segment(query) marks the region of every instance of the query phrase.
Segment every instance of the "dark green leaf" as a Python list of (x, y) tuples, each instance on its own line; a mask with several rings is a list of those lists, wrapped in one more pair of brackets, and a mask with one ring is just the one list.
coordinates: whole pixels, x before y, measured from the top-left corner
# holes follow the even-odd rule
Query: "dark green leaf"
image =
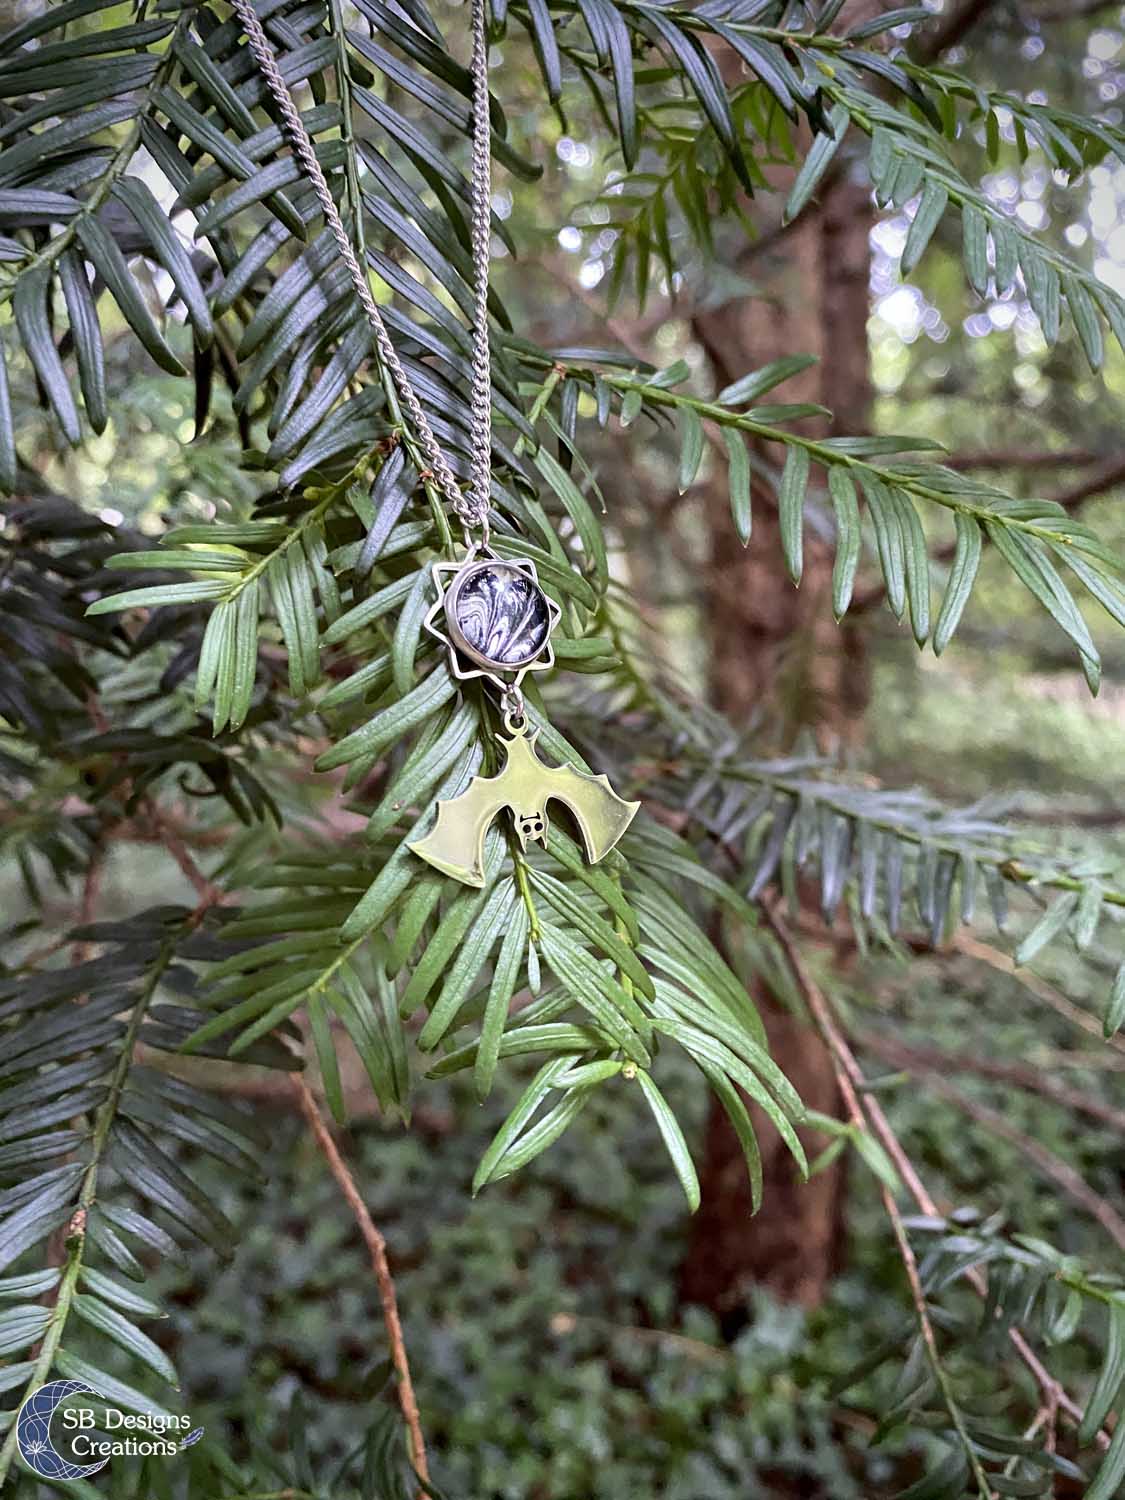
[(778, 493), (779, 513), (782, 546), (787, 570), (794, 583), (799, 584), (803, 570), (803, 511), (810, 466), (808, 451), (802, 447), (792, 446), (788, 450)]

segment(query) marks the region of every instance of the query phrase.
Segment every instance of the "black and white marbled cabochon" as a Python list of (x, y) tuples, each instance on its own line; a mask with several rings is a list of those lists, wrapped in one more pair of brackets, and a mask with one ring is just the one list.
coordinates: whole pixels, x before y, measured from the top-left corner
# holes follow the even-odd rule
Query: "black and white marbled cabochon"
[(517, 666), (533, 661), (546, 644), (552, 622), (546, 598), (537, 584), (517, 568), (507, 563), (488, 563), (475, 569), (456, 590), (453, 605), (456, 625), (464, 638), (482, 657), (500, 666)]

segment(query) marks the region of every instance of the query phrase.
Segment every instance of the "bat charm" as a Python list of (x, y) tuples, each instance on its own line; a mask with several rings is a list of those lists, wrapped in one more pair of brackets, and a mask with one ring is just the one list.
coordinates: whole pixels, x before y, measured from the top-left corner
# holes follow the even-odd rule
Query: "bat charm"
[(439, 801), (436, 822), (430, 833), (407, 844), (409, 848), (439, 871), (470, 886), (484, 887), (484, 837), (493, 820), (505, 807), (511, 811), (521, 846), (525, 851), (530, 841), (545, 842), (548, 830), (547, 802), (559, 800), (570, 812), (578, 827), (589, 862), (596, 863), (610, 851), (625, 833), (641, 803), (623, 800), (614, 792), (606, 775), (583, 774), (570, 767), (551, 767), (540, 761), (535, 747), (538, 731), (528, 733), (526, 725), (513, 729), (509, 721), (510, 739), (500, 741), (507, 757), (504, 767), (494, 778), (475, 777), (465, 792), (453, 799)]

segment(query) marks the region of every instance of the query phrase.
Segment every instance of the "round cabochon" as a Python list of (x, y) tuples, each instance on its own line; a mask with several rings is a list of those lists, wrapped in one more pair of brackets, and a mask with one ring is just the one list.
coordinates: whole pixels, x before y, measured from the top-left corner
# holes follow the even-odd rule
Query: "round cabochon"
[(513, 564), (488, 560), (471, 566), (455, 579), (445, 598), (446, 614), (457, 645), (479, 663), (500, 670), (515, 670), (533, 662), (546, 646), (551, 626), (551, 613), (543, 591), (534, 580)]

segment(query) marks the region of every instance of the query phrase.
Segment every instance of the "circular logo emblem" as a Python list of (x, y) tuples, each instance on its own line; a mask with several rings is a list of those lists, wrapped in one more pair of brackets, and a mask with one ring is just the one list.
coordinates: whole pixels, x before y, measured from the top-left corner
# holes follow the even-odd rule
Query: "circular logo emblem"
[(57, 1480), (76, 1480), (96, 1473), (108, 1464), (108, 1458), (86, 1466), (76, 1465), (64, 1457), (53, 1445), (50, 1433), (50, 1421), (60, 1403), (70, 1396), (83, 1393), (96, 1394), (90, 1386), (79, 1380), (55, 1380), (43, 1386), (24, 1402), (17, 1419), (17, 1446), (22, 1459), (34, 1472), (45, 1478)]

